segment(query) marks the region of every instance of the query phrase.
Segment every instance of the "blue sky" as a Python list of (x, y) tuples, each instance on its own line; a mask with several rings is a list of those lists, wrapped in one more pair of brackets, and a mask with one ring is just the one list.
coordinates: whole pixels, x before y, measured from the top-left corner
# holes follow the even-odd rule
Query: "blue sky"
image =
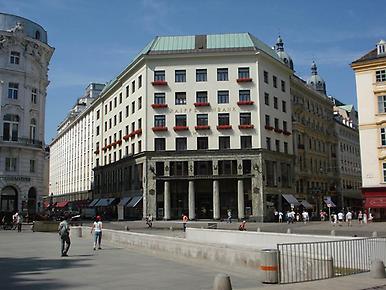
[(326, 81), (328, 93), (347, 103), (356, 103), (355, 79), (349, 63), (372, 49), (381, 38), (386, 39), (386, 31), (384, 21), (386, 13), (386, 5), (376, 5), (377, 1), (348, 1), (344, 0), (306, 1), (264, 1), (196, 0), (192, 1), (176, 0), (108, 0), (0, 0), (0, 11), (22, 16), (37, 22), (47, 29), (49, 44), (56, 48), (50, 65), (49, 78), (51, 82), (49, 86), (46, 111), (46, 140), (47, 144), (55, 135), (57, 126), (90, 82), (107, 82), (120, 72), (151, 39), (158, 35), (181, 35), (234, 32), (250, 32), (269, 45), (273, 45), (279, 33), (285, 42), (285, 49), (292, 56), (297, 74), (305, 79), (310, 73), (310, 66), (313, 59), (317, 62), (319, 73)]

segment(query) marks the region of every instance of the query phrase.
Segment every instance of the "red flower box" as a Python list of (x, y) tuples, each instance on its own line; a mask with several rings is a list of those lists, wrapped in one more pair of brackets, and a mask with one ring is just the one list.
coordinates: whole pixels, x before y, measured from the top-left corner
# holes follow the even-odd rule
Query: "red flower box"
[(114, 148), (117, 146), (117, 142), (116, 141), (111, 144)]
[(122, 144), (122, 140), (121, 139), (115, 142), (118, 143), (116, 144), (121, 145)]
[(153, 81), (152, 84), (154, 86), (165, 86), (167, 85), (167, 81), (161, 80), (157, 80), (159, 81)]
[(142, 133), (142, 129), (138, 129), (134, 131), (134, 134), (140, 136)]
[(98, 149), (94, 151), (94, 154), (98, 155), (100, 153), (99, 149)]
[(219, 130), (228, 129), (232, 129), (232, 125), (218, 125), (217, 128)]
[(237, 105), (253, 105), (254, 103), (254, 101), (239, 101), (238, 100)]
[(125, 141), (129, 141), (127, 140), (131, 137), (130, 134), (128, 134), (124, 136), (123, 137), (123, 138)]
[(189, 127), (187, 126), (175, 126), (173, 127), (174, 131), (184, 131), (189, 129)]
[(111, 144), (110, 144), (105, 147), (110, 150), (111, 150), (112, 146)]
[(202, 125), (198, 126), (195, 126), (195, 129), (198, 130), (209, 130), (210, 128), (210, 126), (208, 125)]
[(291, 135), (291, 132), (287, 131), (283, 131), (283, 134), (287, 136)]
[(152, 104), (151, 107), (155, 109), (163, 108), (167, 108), (169, 106), (166, 104)]
[(269, 130), (273, 130), (275, 128), (271, 127), (273, 126), (265, 125), (265, 129)]
[(244, 125), (240, 125), (238, 126), (240, 130), (241, 129), (253, 129), (254, 127), (254, 125), (252, 124), (246, 124)]
[(276, 128), (273, 130), (277, 133), (282, 133), (283, 131), (283, 130), (279, 128)]
[(210, 106), (210, 103), (208, 102), (198, 102), (194, 103), (194, 106), (197, 107), (203, 107)]
[(237, 81), (238, 83), (245, 82), (252, 82), (252, 78), (238, 78)]
[(154, 127), (151, 129), (155, 132), (159, 132), (166, 131), (169, 129), (166, 127)]
[(107, 150), (107, 146), (106, 146), (101, 149), (106, 152)]

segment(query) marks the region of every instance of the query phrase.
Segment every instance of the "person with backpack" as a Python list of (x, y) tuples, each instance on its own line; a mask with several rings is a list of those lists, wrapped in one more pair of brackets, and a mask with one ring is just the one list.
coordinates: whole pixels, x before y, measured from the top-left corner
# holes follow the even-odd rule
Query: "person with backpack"
[(91, 235), (94, 229), (95, 233), (94, 234), (94, 247), (93, 249), (95, 252), (97, 244), (98, 244), (98, 249), (101, 249), (102, 230), (103, 225), (102, 224), (101, 218), (100, 216), (96, 216), (96, 219), (91, 229)]
[(62, 222), (60, 222), (58, 229), (59, 237), (60, 235), (61, 245), (61, 255), (62, 257), (66, 257), (68, 256), (68, 252), (71, 244), (70, 235), (70, 227), (67, 221), (69, 216), (65, 215)]

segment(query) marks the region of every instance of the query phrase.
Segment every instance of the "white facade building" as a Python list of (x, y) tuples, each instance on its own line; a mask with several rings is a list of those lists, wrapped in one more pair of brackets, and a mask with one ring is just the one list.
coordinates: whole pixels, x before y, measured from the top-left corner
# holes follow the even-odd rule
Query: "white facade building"
[(47, 74), (49, 62), (54, 50), (47, 42), (47, 32), (39, 25), (29, 20), (18, 16), (0, 13), (0, 125), (1, 129), (0, 144), (0, 215), (7, 214), (18, 210), (32, 214), (36, 213), (41, 207), (42, 196), (47, 194), (48, 190), (47, 186), (48, 182), (46, 178), (47, 166), (44, 136), (46, 90), (49, 83)]

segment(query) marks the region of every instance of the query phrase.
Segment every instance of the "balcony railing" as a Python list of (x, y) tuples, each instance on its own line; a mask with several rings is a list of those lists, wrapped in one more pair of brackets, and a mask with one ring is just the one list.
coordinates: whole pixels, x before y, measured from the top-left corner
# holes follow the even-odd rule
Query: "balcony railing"
[(168, 106), (168, 105), (164, 103), (162, 104), (152, 104), (151, 107), (155, 109), (167, 108)]
[(232, 125), (218, 125), (217, 128), (219, 130), (225, 130), (232, 129)]
[(19, 137), (13, 140), (9, 140), (8, 138), (4, 138), (4, 136), (0, 136), (0, 141), (5, 143), (21, 145), (28, 146), (38, 147), (42, 147), (44, 142), (33, 139), (25, 138), (21, 138)]
[(252, 124), (241, 124), (237, 127), (239, 127), (239, 129), (253, 129), (254, 127), (254, 125)]
[(242, 106), (249, 105), (253, 105), (254, 103), (255, 102), (250, 100), (248, 101), (249, 100), (245, 100), (243, 101), (239, 101), (238, 100), (237, 105)]
[(174, 131), (182, 131), (189, 130), (189, 127), (187, 126), (175, 126), (173, 127)]
[(210, 126), (208, 125), (197, 125), (196, 127), (195, 125), (195, 130), (209, 130), (210, 128)]
[(152, 130), (154, 132), (160, 132), (167, 131), (168, 129), (167, 127), (163, 126), (159, 126), (157, 127), (153, 127)]
[(239, 83), (248, 82), (252, 82), (252, 78), (238, 78), (236, 81)]
[(152, 85), (155, 86), (167, 86), (168, 82), (167, 84), (167, 81), (163, 80), (156, 80), (152, 82)]

